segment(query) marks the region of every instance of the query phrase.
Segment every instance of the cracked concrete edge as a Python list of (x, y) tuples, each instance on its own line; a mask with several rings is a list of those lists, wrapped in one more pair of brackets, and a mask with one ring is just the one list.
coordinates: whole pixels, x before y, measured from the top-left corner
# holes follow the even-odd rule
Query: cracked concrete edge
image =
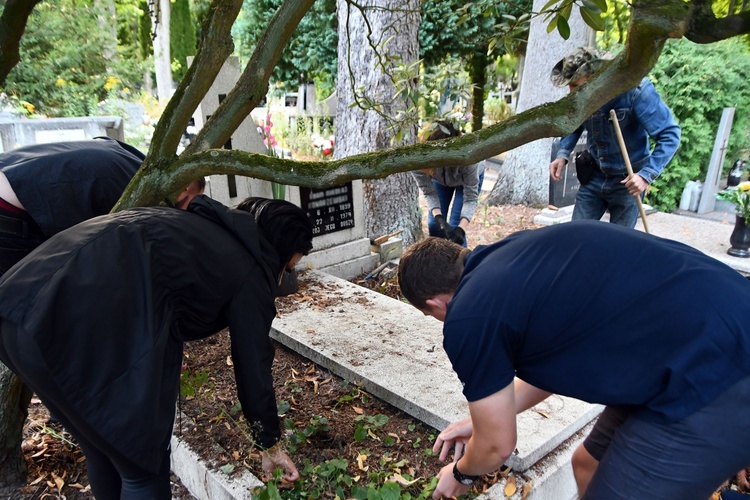
[[(188, 443), (173, 433), (170, 444), (171, 448), (171, 470), (194, 497), (199, 500), (226, 500), (247, 499), (251, 498), (253, 489), (264, 486), (263, 482), (248, 471), (244, 469), (232, 476), (222, 473), (218, 468), (207, 463), (192, 449)], [(182, 426), (191, 430), (194, 426), (188, 417), (182, 414)], [(228, 454), (217, 444), (213, 444), (217, 449), (217, 456), (221, 453)]]

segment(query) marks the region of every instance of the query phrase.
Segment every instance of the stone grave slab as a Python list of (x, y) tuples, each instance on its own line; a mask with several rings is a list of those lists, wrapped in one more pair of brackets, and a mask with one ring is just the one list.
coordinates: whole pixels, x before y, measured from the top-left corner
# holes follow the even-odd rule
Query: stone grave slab
[[(425, 316), (412, 306), (341, 279), (316, 271), (306, 271), (299, 278), (306, 286), (302, 300), (279, 308), (279, 315), (274, 321), (271, 334), (274, 339), (347, 380), (363, 383), (365, 390), (395, 406), (432, 427), (441, 430), (451, 422), (468, 416), (468, 408), (461, 391), (461, 386), (442, 347), (442, 324), (433, 318)], [(519, 415), (517, 452), (507, 462), (517, 472), (526, 470), (597, 416), (602, 407), (566, 397), (552, 396), (536, 407)]]

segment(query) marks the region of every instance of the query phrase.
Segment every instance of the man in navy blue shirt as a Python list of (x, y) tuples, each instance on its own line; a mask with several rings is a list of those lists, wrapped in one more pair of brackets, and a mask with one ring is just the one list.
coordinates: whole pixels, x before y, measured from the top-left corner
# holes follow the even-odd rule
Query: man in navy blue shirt
[(628, 407), (623, 423), (615, 430), (584, 499), (655, 498), (705, 499), (726, 479), (750, 463), (750, 312), (725, 297), (750, 297), (750, 283), (732, 269), (688, 246), (611, 224), (592, 221), (575, 221), (566, 224), (516, 233), (499, 242), (470, 252), (445, 240), (431, 237), (410, 247), (400, 261), (399, 281), (403, 295), (418, 309), (444, 322), (444, 347), (463, 385), (471, 417), (445, 428), (434, 445), (443, 460), (452, 445), (467, 446), (461, 459), (443, 469), (433, 498), (463, 495), (477, 476), (494, 471), (504, 463), (517, 444), (515, 415), (533, 406), (553, 393), (614, 407)]

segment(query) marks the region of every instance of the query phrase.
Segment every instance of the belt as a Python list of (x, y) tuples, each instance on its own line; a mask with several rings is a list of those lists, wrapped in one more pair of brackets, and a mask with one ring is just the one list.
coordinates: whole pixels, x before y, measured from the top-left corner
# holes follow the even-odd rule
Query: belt
[(0, 232), (3, 233), (26, 237), (30, 234), (31, 230), (30, 224), (24, 220), (0, 215)]

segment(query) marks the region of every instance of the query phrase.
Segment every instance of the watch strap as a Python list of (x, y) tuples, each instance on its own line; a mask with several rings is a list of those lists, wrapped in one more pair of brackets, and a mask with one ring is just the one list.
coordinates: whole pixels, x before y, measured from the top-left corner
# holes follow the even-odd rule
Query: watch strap
[(458, 460), (454, 464), (453, 471), (454, 479), (461, 484), (469, 486), (474, 484), (478, 480), (480, 476), (465, 475), (459, 471), (458, 466)]

